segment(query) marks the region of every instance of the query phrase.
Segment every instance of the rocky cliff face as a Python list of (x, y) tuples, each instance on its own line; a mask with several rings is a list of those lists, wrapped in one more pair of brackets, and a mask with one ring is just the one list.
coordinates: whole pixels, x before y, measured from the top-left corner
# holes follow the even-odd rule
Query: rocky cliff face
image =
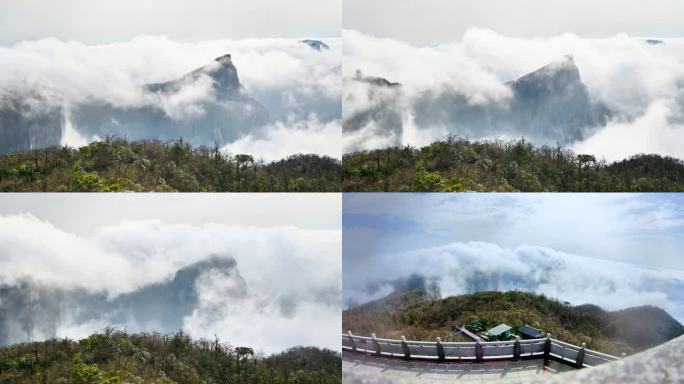
[(508, 116), (504, 114), (501, 118), (507, 118), (522, 130), (526, 128), (532, 137), (541, 137), (546, 141), (554, 139), (561, 143), (567, 143), (585, 138), (586, 130), (598, 126), (605, 125), (609, 114), (607, 109), (603, 106), (598, 104), (592, 104), (587, 90), (580, 77), (580, 73), (571, 56), (566, 56), (564, 61), (553, 63), (513, 81), (508, 83), (515, 95)]
[(15, 94), (7, 94), (0, 97), (0, 154), (9, 153), (30, 149), (59, 145), (61, 140), (63, 125), (62, 108), (50, 104), (42, 97), (36, 94), (22, 96)]
[[(343, 117), (342, 121), (343, 131), (348, 133), (366, 129), (372, 129), (367, 133), (382, 136), (391, 136), (394, 145), (399, 145), (403, 128), (402, 107), (401, 100), (403, 96), (402, 88), (400, 83), (390, 81), (382, 77), (364, 76), (358, 70), (356, 76), (350, 79), (345, 79), (344, 86), (347, 91), (343, 103)], [(357, 107), (364, 104), (364, 108)]]
[[(80, 133), (88, 137), (110, 135), (124, 136), (132, 140), (147, 139), (170, 140), (181, 137), (192, 145), (220, 145), (233, 140), (245, 133), (258, 129), (269, 121), (268, 111), (257, 101), (249, 97), (244, 91), (241, 85), (230, 55), (225, 55), (216, 59), (214, 63), (198, 69), (185, 75), (178, 79), (163, 83), (146, 85), (145, 89), (154, 96), (158, 103), (143, 107), (124, 108), (96, 101), (78, 106), (72, 113), (74, 124)], [(206, 84), (210, 85), (209, 93), (205, 99), (183, 106), (191, 113), (177, 116), (170, 115), (169, 111), (161, 108), (165, 103), (172, 103), (189, 87), (201, 87)]]

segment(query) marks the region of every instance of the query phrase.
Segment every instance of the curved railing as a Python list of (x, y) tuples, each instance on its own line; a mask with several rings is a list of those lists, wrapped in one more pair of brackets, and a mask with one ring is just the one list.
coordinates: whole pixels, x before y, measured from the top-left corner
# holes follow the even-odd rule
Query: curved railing
[(552, 359), (578, 368), (597, 365), (618, 359), (618, 357), (587, 349), (584, 344), (577, 346), (554, 339), (549, 336), (545, 338), (524, 340), (517, 339), (509, 341), (442, 342), (439, 337), (435, 342), (421, 341), (409, 341), (402, 337), (400, 340), (377, 338), (374, 334), (370, 337), (358, 336), (350, 332), (342, 335), (342, 350), (375, 354), (379, 356), (398, 357), (409, 359), (414, 359), (444, 361), (468, 361), (477, 362), (489, 360), (515, 360), (523, 358), (535, 358)]

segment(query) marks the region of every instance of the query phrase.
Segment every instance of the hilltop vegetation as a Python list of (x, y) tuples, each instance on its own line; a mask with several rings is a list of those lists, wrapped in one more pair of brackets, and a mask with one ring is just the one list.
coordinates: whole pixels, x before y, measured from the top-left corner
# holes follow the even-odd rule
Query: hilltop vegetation
[(407, 146), (356, 152), (343, 156), (344, 179), (344, 191), (416, 191), (451, 192), (468, 191), (591, 192), (684, 191), (684, 162), (675, 158), (641, 154), (610, 164), (591, 155), (577, 154), (559, 147), (534, 147), (523, 139), (515, 141), (493, 141), (475, 142), (451, 136), (421, 148)]
[(298, 154), (279, 161), (266, 163), (244, 154), (231, 155), (221, 152), (218, 147), (192, 147), (181, 139), (173, 142), (146, 141), (132, 142), (107, 136), (104, 140), (91, 143), (78, 149), (66, 147), (55, 147), (11, 154), (0, 157), (0, 191), (15, 192), (21, 191), (96, 192), (124, 191), (239, 192), (330, 192), (341, 191), (342, 181), (342, 170), (339, 160), (323, 156)]
[(684, 327), (660, 308), (648, 306), (630, 308), (622, 311), (609, 312), (590, 304), (575, 306), (541, 295), (516, 291), (500, 292), (483, 292), (440, 299), (431, 298), (422, 288), (406, 292), (396, 292), (382, 299), (343, 311), (343, 331), (351, 330), (354, 334), (365, 335), (375, 332), (379, 337), (398, 338), (403, 335), (412, 340), (433, 340), (439, 336), (446, 341), (456, 326), (462, 326), (473, 321), (479, 321), (486, 330), (503, 322), (515, 328), (528, 324), (552, 334), (555, 338), (578, 345), (584, 341), (589, 348), (612, 354), (631, 353), (649, 348), (684, 334)]
[(20, 344), (0, 349), (0, 382), (10, 384), (39, 383), (89, 384), (152, 383), (162, 384), (231, 383), (320, 383), (324, 384), (341, 383), (341, 357), (338, 352), (312, 347), (296, 347), (272, 356), (262, 356), (249, 347), (234, 347), (216, 340), (192, 340), (181, 332), (171, 335), (149, 334), (130, 335), (124, 332), (108, 329), (79, 341), (66, 339)]

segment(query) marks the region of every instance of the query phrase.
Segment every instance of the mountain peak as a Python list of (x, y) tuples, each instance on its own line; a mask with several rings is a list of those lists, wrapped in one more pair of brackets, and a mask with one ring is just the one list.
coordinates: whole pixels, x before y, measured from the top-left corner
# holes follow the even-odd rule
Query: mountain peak
[(514, 81), (510, 82), (514, 87), (520, 89), (532, 86), (538, 91), (545, 89), (552, 92), (564, 91), (569, 86), (581, 86), (582, 84), (579, 69), (575, 64), (573, 55), (565, 55), (563, 59), (549, 64), (523, 76)]
[(220, 100), (233, 100), (239, 98), (240, 83), (235, 65), (233, 64), (231, 54), (225, 54), (214, 59), (214, 63), (209, 64), (194, 70), (177, 79), (162, 83), (148, 84), (147, 89), (152, 92), (171, 93), (176, 92), (189, 83), (193, 83), (203, 76), (209, 76), (213, 81), (213, 86), (216, 98)]
[(223, 64), (224, 63), (230, 63), (231, 66), (232, 64), (232, 59), (231, 54), (226, 54), (216, 58), (215, 61)]
[(385, 78), (372, 76), (364, 76), (362, 72), (357, 69), (355, 75), (353, 79), (357, 81), (366, 83), (374, 86), (385, 87), (396, 87), (401, 86), (401, 83), (395, 82), (391, 82)]
[(323, 42), (319, 40), (305, 39), (306, 40), (302, 40), (299, 42), (307, 45), (313, 49), (319, 51), (331, 49), (328, 45)]
[(221, 65), (217, 68), (213, 68), (208, 66), (200, 68), (198, 71), (206, 72), (214, 81), (214, 85), (215, 93), (218, 99), (234, 99), (239, 96), (240, 83), (236, 68), (232, 61), (232, 58), (230, 54), (226, 54), (215, 59)]

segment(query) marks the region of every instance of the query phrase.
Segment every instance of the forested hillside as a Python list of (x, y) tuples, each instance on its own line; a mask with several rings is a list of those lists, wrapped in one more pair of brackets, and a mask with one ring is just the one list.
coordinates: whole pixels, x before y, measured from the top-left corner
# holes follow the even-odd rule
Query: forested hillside
[(338, 352), (312, 347), (295, 347), (276, 355), (264, 356), (248, 347), (235, 347), (216, 340), (192, 340), (181, 332), (172, 335), (150, 334), (133, 334), (107, 329), (102, 332), (78, 341), (64, 339), (22, 344), (0, 348), (0, 383), (13, 384), (35, 383), (96, 384), (144, 383), (174, 384), (221, 383), (314, 383), (318, 384), (341, 383), (341, 357)]
[(500, 292), (483, 292), (440, 299), (432, 298), (422, 289), (403, 292), (396, 292), (382, 299), (343, 311), (343, 331), (351, 330), (354, 334), (365, 335), (375, 332), (379, 337), (398, 338), (403, 335), (412, 340), (433, 340), (438, 336), (447, 341), (454, 328), (477, 320), (485, 330), (502, 323), (517, 328), (526, 324), (531, 325), (551, 334), (555, 338), (578, 345), (585, 341), (589, 348), (612, 354), (631, 353), (654, 346), (684, 334), (684, 327), (662, 309), (648, 306), (635, 307), (620, 311), (610, 312), (590, 304), (576, 306), (541, 295), (516, 291)]
[(56, 147), (0, 156), (0, 191), (71, 191), (75, 192), (144, 191), (175, 191), (190, 192), (199, 191), (256, 192), (329, 192), (342, 191), (342, 169), (339, 160), (315, 155), (294, 155), (279, 161), (265, 163), (249, 155), (239, 154), (233, 155), (222, 153), (218, 148), (192, 147), (181, 139), (173, 142), (146, 141), (130, 142), (126, 140), (109, 137), (80, 148)]
[(588, 154), (577, 154), (559, 147), (535, 147), (525, 140), (472, 142), (466, 139), (449, 137), (421, 148), (407, 146), (357, 152), (343, 155), (344, 191), (438, 191), (442, 192), (477, 191), (530, 191), (595, 192), (670, 191), (684, 191), (684, 161), (673, 158), (656, 155), (637, 155), (619, 162), (608, 163)]

